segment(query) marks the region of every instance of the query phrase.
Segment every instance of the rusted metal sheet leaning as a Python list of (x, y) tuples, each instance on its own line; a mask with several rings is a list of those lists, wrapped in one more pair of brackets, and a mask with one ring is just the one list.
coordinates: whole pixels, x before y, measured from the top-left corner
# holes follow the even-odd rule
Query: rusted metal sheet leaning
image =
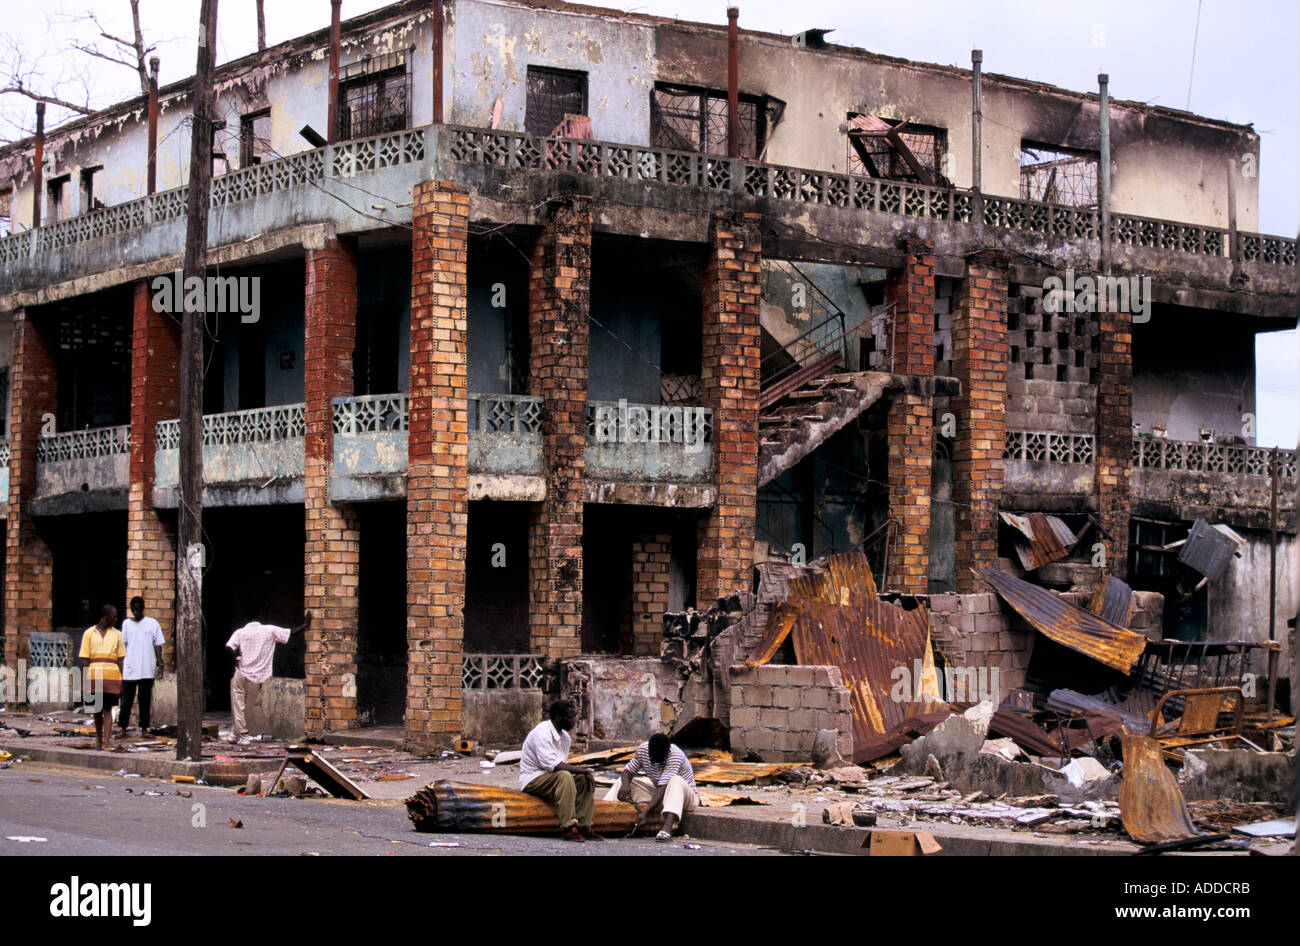
[(1001, 511), (1000, 519), (1017, 532), (1016, 553), (1026, 571), (1032, 571), (1046, 564), (1066, 558), (1079, 539), (1060, 518), (1040, 513), (1033, 513), (1023, 516)]
[(1145, 844), (1155, 844), (1201, 837), (1203, 833), (1194, 827), (1181, 791), (1173, 774), (1166, 766), (1159, 742), (1148, 736), (1124, 732), (1121, 736), (1124, 766), (1119, 793), (1121, 820), (1126, 831), (1135, 841)]
[[(929, 633), (929, 611), (922, 605), (910, 611), (878, 599), (876, 585), (865, 555), (859, 551), (828, 556), (825, 572), (791, 579), (789, 598), (774, 609), (763, 640), (747, 663), (753, 667), (770, 661), (787, 636), (792, 636), (796, 658), (799, 664), (837, 666), (849, 691), (853, 722), (854, 762), (865, 762), (884, 755), (912, 736), (934, 727), (949, 709), (940, 697)], [(905, 700), (893, 699), (900, 667), (908, 684)], [(911, 725), (921, 717), (927, 717), (921, 725)]]
[(996, 592), (1044, 636), (1126, 674), (1130, 673), (1139, 661), (1148, 641), (1145, 636), (1118, 626), (1068, 602), (1045, 589), (994, 569), (986, 569), (975, 573), (993, 587)]

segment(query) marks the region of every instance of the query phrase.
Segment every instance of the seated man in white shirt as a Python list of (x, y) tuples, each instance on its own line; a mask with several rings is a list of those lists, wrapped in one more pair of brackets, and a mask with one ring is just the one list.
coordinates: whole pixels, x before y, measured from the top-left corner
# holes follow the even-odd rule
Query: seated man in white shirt
[(640, 745), (621, 773), (620, 781), (611, 787), (604, 800), (618, 800), (646, 806), (639, 811), (637, 823), (639, 829), (655, 810), (663, 809), (663, 824), (655, 839), (659, 841), (670, 840), (684, 813), (698, 808), (700, 804), (691, 764), (685, 753), (664, 734), (656, 732), (647, 742)]
[(569, 732), (576, 722), (576, 710), (572, 702), (560, 699), (551, 705), (548, 712), (549, 718), (534, 728), (524, 740), (520, 762), (519, 784), (522, 791), (539, 798), (555, 807), (562, 839), (571, 841), (604, 840), (593, 829), (595, 775), (592, 769), (569, 764), (567, 760), (572, 737)]

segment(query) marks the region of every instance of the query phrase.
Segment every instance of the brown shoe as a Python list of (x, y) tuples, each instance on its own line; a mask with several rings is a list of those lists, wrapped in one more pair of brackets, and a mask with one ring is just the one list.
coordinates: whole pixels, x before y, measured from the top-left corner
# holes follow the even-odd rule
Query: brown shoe
[(576, 826), (571, 826), (564, 830), (560, 836), (561, 840), (579, 842), (584, 842), (586, 839)]
[(585, 840), (594, 841), (601, 841), (606, 840), (604, 836), (596, 832), (590, 828), (580, 829), (581, 834)]

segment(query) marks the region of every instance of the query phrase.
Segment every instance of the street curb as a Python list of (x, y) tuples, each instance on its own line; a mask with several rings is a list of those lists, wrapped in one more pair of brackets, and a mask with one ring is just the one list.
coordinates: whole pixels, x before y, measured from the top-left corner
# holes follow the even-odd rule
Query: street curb
[[(871, 829), (815, 824), (797, 826), (787, 821), (772, 821), (727, 814), (721, 811), (697, 811), (687, 814), (683, 820), (683, 830), (694, 839), (777, 848), (794, 851), (811, 851), (829, 854), (866, 855), (863, 845)], [(906, 830), (929, 832), (942, 847), (940, 855), (976, 857), (981, 856), (1081, 856), (1126, 855), (1132, 852), (1114, 845), (1067, 845), (1056, 841), (1037, 838), (988, 838), (943, 832), (943, 826), (919, 823)]]
[[(215, 760), (191, 762), (152, 758), (141, 758), (138, 754), (105, 752), (97, 750), (84, 750), (39, 746), (13, 742), (0, 745), (0, 749), (13, 755), (16, 759), (20, 757), (37, 762), (44, 762), (99, 771), (115, 772), (120, 770), (146, 777), (169, 779), (174, 775), (192, 776), (203, 779), (207, 769)], [(251, 774), (272, 774), (280, 767), (280, 759), (240, 759)]]

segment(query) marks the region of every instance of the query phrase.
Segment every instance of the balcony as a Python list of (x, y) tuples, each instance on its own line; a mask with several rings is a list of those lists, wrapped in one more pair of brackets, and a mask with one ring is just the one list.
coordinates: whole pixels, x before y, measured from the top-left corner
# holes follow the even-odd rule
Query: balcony
[[(1186, 519), (1204, 518), (1252, 528), (1267, 528), (1270, 500), (1269, 449), (1239, 444), (1221, 444), (1136, 437), (1132, 440), (1130, 489), (1135, 510), (1156, 516)], [(1083, 507), (1094, 490), (1094, 435), (1008, 430), (1004, 455), (1004, 494), (1012, 505), (1024, 506), (1031, 501), (1042, 509)], [(1293, 509), (1296, 486), (1296, 450), (1279, 450), (1279, 507)]]
[(36, 486), (32, 504), (33, 515), (48, 515), (126, 509), (129, 480), (129, 426), (118, 426), (66, 432), (38, 438), (36, 442)]
[(0, 443), (0, 518), (7, 518), (9, 497), (9, 477), (10, 445), (8, 439), (2, 439)]
[[(662, 501), (644, 490), (677, 485), (684, 487), (678, 505), (711, 505), (713, 475), (712, 412), (709, 408), (629, 404), (624, 401), (588, 403), (586, 467), (588, 501), (631, 501), (625, 484), (634, 484), (637, 501)], [(469, 394), (468, 399), (468, 490), (470, 499), (540, 501), (545, 495), (542, 443), (543, 404), (541, 397), (509, 394)], [(330, 488), (331, 499), (339, 503), (404, 497), (407, 462), (408, 405), (406, 395), (396, 394), (333, 399), (334, 467)]]
[[(303, 502), (303, 488), (305, 421), (303, 404), (293, 404), (203, 416), (202, 447), (205, 506), (262, 505)], [(179, 420), (168, 420), (157, 423), (154, 500), (156, 506), (175, 508), (179, 503)]]
[[(596, 200), (656, 210), (649, 218), (629, 216), (625, 232), (638, 234), (648, 226), (665, 239), (704, 241), (710, 209), (734, 207), (780, 217), (798, 214), (807, 240), (854, 244), (879, 265), (891, 265), (900, 236), (925, 236), (935, 241), (937, 255), (956, 260), (980, 248), (998, 247), (1050, 260), (1051, 267), (1095, 271), (1100, 251), (1098, 211), (993, 195), (622, 143), (536, 137), (509, 131), (446, 125), (430, 126), (329, 145), (223, 175), (212, 183), (209, 243), (227, 249), (215, 256), (225, 262), (302, 241), (294, 229), (328, 222), (344, 234), (410, 224), (411, 208), (399, 206), (416, 182), (447, 179), (471, 190), (492, 189), (502, 214), (534, 220), (534, 204), (553, 193), (557, 176), (580, 177)], [(1220, 228), (1116, 213), (1111, 220), (1116, 269), (1187, 287), (1220, 291), (1232, 289), (1235, 260), (1258, 300), (1236, 300), (1232, 312), (1249, 303), (1255, 314), (1281, 316), (1294, 290), (1296, 239)], [(0, 239), (0, 281), (16, 290), (28, 290), (133, 265), (146, 265), (175, 254), (183, 243), (186, 188), (177, 188)], [(369, 191), (394, 195), (394, 204), (377, 215), (351, 207), (352, 181)]]

